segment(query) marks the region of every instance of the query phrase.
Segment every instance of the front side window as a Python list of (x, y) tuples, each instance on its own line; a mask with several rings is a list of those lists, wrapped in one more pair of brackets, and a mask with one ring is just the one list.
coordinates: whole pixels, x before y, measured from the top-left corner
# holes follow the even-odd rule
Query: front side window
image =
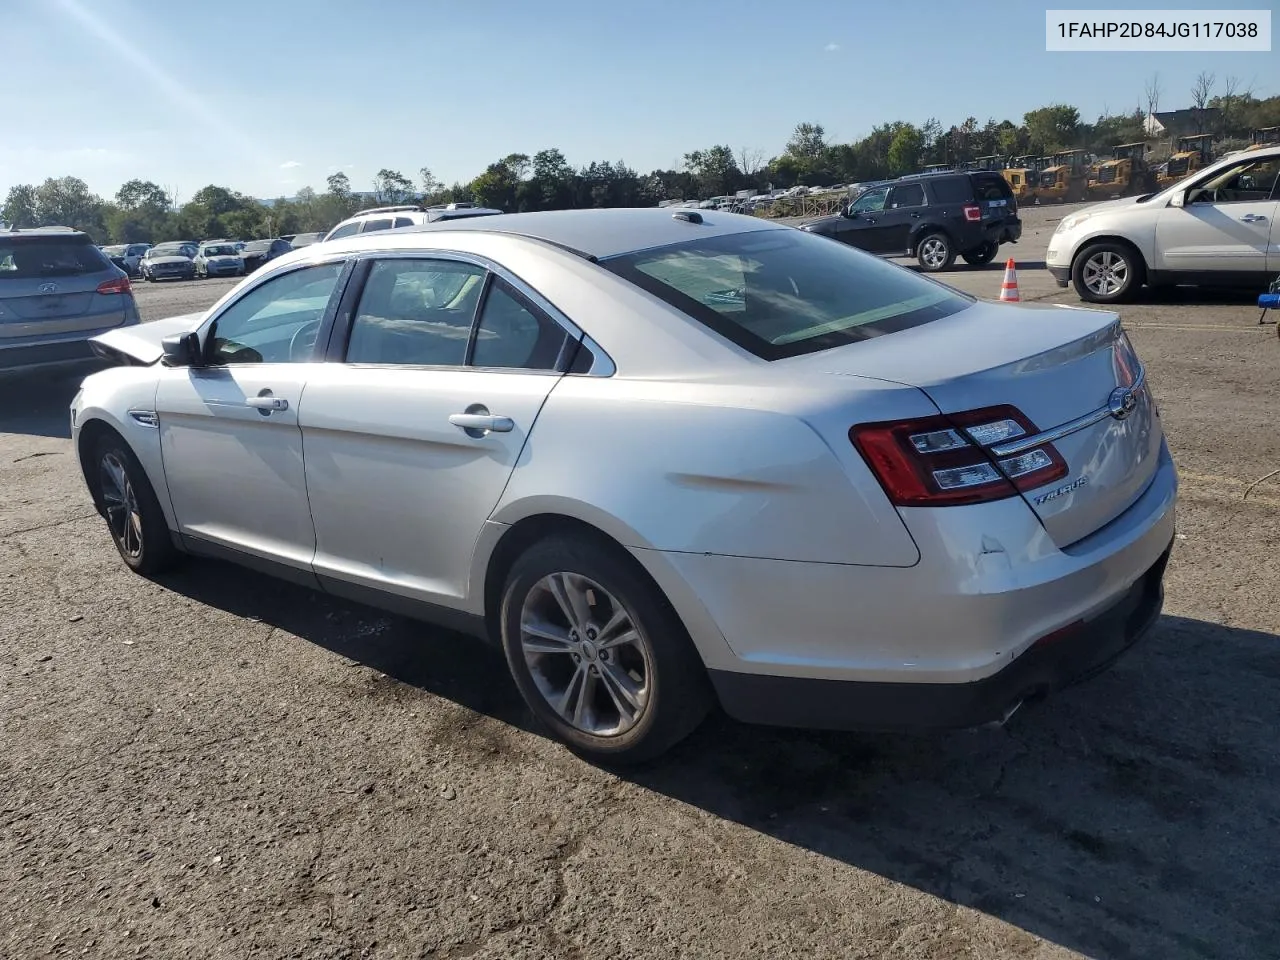
[(767, 361), (827, 349), (919, 326), (966, 309), (974, 300), (947, 287), (822, 236), (795, 230), (776, 229), (747, 232), (686, 242), (607, 259), (601, 265), (679, 309), (716, 332)]
[(312, 360), (312, 348), (323, 317), (343, 269), (343, 264), (339, 262), (299, 269), (274, 278), (253, 288), (223, 311), (216, 319), (210, 331), (206, 353), (207, 362), (212, 365), (255, 363), (304, 362)]
[(503, 280), (495, 277), (485, 298), (476, 331), (471, 364), (478, 367), (515, 368), (534, 370), (553, 370), (569, 337), (564, 329), (531, 306)]
[(373, 262), (352, 324), (346, 355), (347, 363), (363, 363), (443, 366), (464, 365), (475, 312), (484, 284), (485, 269), (456, 261), (424, 259), (395, 259)]
[(863, 213), (880, 211), (884, 209), (889, 188), (879, 188), (870, 190), (863, 194), (852, 204), (850, 213)]
[(1277, 180), (1280, 175), (1280, 156), (1235, 165), (1213, 176), (1193, 193), (1192, 202), (1230, 203), (1266, 201), (1272, 197), (1277, 185)]

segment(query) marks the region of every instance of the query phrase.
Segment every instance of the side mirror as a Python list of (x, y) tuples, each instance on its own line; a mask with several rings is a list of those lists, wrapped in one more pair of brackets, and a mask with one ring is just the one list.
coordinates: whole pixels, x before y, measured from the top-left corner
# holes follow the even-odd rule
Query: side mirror
[(201, 353), (199, 336), (194, 332), (162, 338), (163, 364), (168, 367), (203, 367), (203, 359)]

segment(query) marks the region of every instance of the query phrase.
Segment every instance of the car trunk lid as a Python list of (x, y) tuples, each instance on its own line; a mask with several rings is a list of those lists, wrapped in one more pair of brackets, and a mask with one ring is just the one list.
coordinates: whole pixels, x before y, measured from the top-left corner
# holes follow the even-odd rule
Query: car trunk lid
[[(1012, 405), (1029, 419), (1036, 431), (995, 443), (993, 460), (1008, 459), (1051, 442), (1068, 467), (1066, 476), (1021, 494), (1057, 545), (1066, 547), (1108, 524), (1139, 498), (1155, 474), (1163, 436), (1141, 367), (1115, 314), (1053, 305), (1004, 305), (979, 303), (954, 315), (912, 329), (783, 362), (805, 372), (876, 377), (911, 385), (925, 392), (943, 414), (954, 415), (983, 408)], [(1028, 444), (1030, 438), (1047, 434), (1047, 440)]]

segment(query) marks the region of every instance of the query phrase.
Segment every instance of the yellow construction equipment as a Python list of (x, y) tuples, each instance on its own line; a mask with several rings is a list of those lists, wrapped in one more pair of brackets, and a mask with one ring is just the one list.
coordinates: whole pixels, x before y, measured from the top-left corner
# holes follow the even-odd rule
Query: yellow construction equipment
[(1090, 197), (1097, 199), (1106, 199), (1150, 192), (1155, 189), (1155, 175), (1146, 162), (1147, 143), (1137, 142), (1113, 147), (1112, 158), (1099, 165), (1096, 177), (1089, 187)]
[(1040, 179), (1039, 173), (1040, 165), (1036, 158), (1029, 156), (1020, 156), (1012, 159), (1000, 172), (1009, 184), (1012, 191), (1019, 204), (1023, 205), (1033, 202), (1037, 199)]
[(1086, 151), (1082, 149), (1058, 152), (1050, 159), (1050, 165), (1041, 171), (1037, 190), (1040, 201), (1073, 202), (1088, 199), (1089, 172)]
[(1254, 130), (1251, 137), (1252, 143), (1248, 150), (1256, 150), (1265, 147), (1280, 145), (1280, 126), (1261, 128)]
[(1208, 165), (1212, 160), (1212, 149), (1213, 137), (1210, 133), (1178, 137), (1176, 151), (1156, 174), (1156, 189), (1163, 189), (1181, 180)]

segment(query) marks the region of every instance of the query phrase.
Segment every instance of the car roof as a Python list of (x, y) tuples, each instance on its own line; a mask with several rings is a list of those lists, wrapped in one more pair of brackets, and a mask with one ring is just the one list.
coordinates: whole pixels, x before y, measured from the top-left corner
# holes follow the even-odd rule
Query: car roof
[(783, 230), (792, 228), (753, 217), (710, 210), (672, 212), (671, 208), (609, 208), (520, 213), (450, 220), (391, 231), (397, 234), (470, 231), (503, 234), (544, 241), (592, 259), (602, 259), (690, 240), (765, 230)]
[(46, 237), (51, 236), (83, 238), (88, 239), (88, 235), (73, 228), (62, 226), (43, 226), (31, 228), (17, 228), (9, 230), (0, 230), (0, 236), (7, 237), (21, 237), (25, 236)]

